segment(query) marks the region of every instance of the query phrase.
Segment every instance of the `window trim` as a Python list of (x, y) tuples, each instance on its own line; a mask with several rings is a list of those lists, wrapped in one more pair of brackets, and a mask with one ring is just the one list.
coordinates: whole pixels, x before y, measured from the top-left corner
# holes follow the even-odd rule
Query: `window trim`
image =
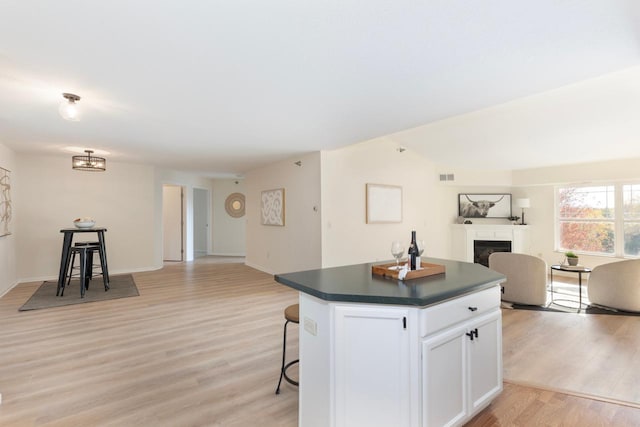
[[(622, 181), (620, 182), (605, 182), (582, 184), (572, 184), (556, 185), (554, 188), (554, 229), (555, 233), (554, 240), (555, 251), (560, 252), (565, 252), (569, 250), (581, 255), (595, 256), (607, 258), (614, 258), (635, 259), (640, 258), (640, 256), (628, 255), (624, 254), (624, 226), (626, 222), (638, 222), (638, 220), (625, 220), (624, 215), (624, 194), (623, 187), (626, 185), (640, 185), (639, 181)], [(576, 221), (585, 222), (609, 222), (613, 224), (614, 236), (614, 252), (610, 254), (601, 252), (593, 252), (571, 249), (566, 249), (561, 247), (561, 235), (560, 231), (561, 227), (559, 191), (562, 188), (608, 187), (606, 186), (614, 186), (614, 216), (612, 219), (600, 218), (586, 218), (584, 219), (576, 218)]]

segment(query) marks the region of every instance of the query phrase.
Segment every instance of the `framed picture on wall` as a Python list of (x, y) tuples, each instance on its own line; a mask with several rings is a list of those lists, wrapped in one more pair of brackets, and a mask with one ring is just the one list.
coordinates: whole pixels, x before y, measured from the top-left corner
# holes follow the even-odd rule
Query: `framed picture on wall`
[(495, 194), (477, 193), (462, 193), (458, 195), (459, 199), (459, 215), (465, 218), (508, 218), (512, 216), (511, 198), (512, 194), (502, 193)]
[(285, 226), (285, 192), (284, 188), (262, 191), (261, 196), (261, 223), (264, 225), (281, 226)]
[(0, 236), (11, 235), (10, 224), (12, 216), (11, 186), (10, 175), (10, 171), (0, 167)]
[(402, 187), (390, 185), (372, 184), (366, 184), (366, 224), (377, 223), (398, 223), (402, 222)]

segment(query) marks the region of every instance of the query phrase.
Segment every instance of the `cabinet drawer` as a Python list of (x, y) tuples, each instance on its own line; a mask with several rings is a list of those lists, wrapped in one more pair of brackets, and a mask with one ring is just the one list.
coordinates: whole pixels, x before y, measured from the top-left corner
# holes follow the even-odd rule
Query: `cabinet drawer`
[(419, 315), (420, 335), (423, 337), (460, 322), (477, 316), (499, 307), (501, 295), (500, 286), (495, 287), (461, 297), (421, 310)]

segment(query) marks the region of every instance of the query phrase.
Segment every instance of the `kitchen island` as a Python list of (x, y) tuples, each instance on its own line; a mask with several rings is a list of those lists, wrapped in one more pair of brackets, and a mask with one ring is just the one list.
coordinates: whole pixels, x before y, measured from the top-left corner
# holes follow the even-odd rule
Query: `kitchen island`
[(372, 274), (372, 263), (275, 275), (275, 281), (300, 291), (300, 356), (299, 426), (424, 426), (461, 425), (489, 404), (502, 391), (502, 344), (500, 298), (500, 283), (506, 280), (504, 276), (481, 265), (441, 259), (423, 258), (424, 262), (445, 265), (445, 273), (411, 280), (399, 281)]

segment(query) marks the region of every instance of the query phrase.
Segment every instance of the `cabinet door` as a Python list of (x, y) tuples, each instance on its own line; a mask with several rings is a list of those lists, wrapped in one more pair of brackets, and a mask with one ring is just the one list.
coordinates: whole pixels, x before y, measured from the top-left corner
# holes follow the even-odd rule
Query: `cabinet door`
[(335, 345), (335, 376), (334, 380), (335, 394), (335, 426), (406, 426), (410, 425), (411, 395), (409, 369), (409, 334), (405, 327), (408, 317), (408, 310), (400, 308), (370, 307), (351, 307), (335, 306)]
[(470, 393), (471, 412), (475, 412), (489, 403), (502, 389), (502, 338), (501, 315), (500, 309), (474, 320), (471, 330), (477, 330), (477, 335), (474, 339), (467, 342), (469, 363)]
[(434, 335), (424, 340), (422, 345), (423, 387), (423, 426), (427, 427), (456, 425), (466, 417), (467, 376), (466, 349), (466, 327), (457, 327)]

